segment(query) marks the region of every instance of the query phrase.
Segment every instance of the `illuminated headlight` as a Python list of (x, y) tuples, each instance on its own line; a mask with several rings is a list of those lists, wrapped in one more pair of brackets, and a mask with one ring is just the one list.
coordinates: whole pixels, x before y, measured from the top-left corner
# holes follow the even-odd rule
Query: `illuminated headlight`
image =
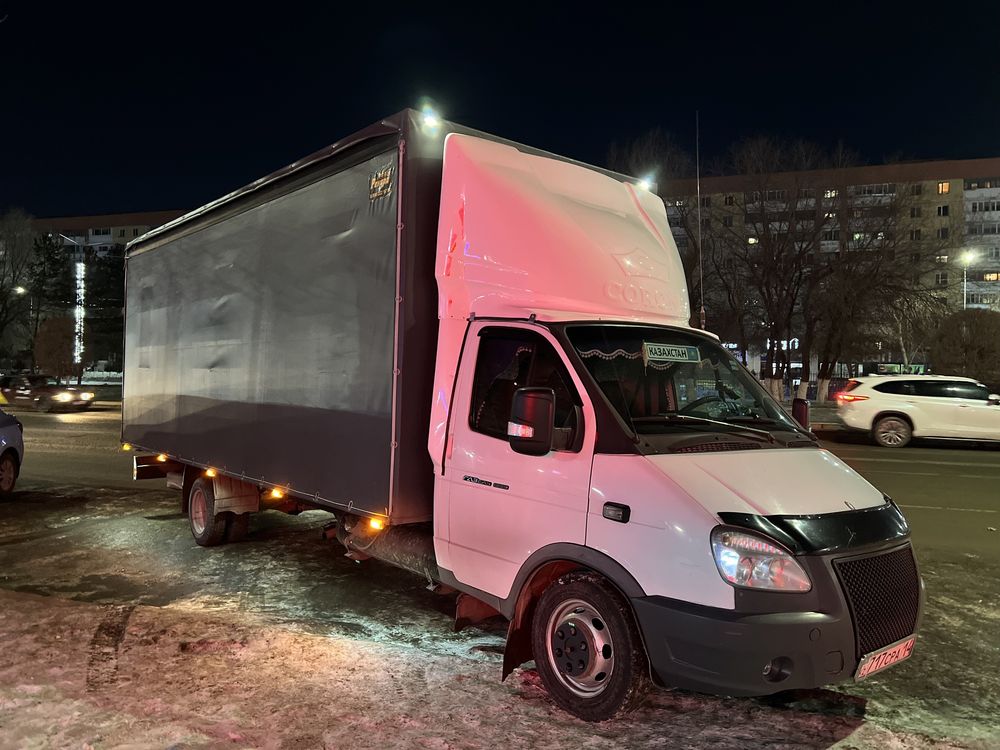
[(719, 572), (726, 581), (735, 587), (796, 592), (808, 592), (811, 588), (811, 582), (806, 572), (790, 553), (762, 537), (725, 528), (717, 528), (712, 533), (711, 540), (713, 553)]
[(94, 399), (95, 394), (91, 392), (84, 392), (80, 394), (80, 398), (85, 401)]
[(60, 392), (54, 396), (54, 399), (59, 402), (68, 402), (73, 400), (73, 394), (68, 392)]

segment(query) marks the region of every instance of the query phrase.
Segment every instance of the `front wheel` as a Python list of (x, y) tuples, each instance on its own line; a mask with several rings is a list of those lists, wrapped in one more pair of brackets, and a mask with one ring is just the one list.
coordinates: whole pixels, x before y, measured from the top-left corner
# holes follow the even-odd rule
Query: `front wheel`
[(647, 659), (631, 608), (618, 592), (601, 576), (588, 572), (576, 572), (562, 576), (545, 590), (538, 603), (532, 625), (532, 645), (535, 661), (543, 683), (554, 701), (565, 710), (586, 721), (603, 721), (632, 710), (639, 705), (649, 685)]
[(9, 451), (0, 456), (0, 497), (6, 497), (12, 494), (15, 487), (18, 474), (18, 467), (17, 462), (12, 453)]
[(912, 435), (912, 430), (909, 424), (901, 417), (892, 415), (880, 418), (875, 424), (872, 431), (875, 442), (884, 447), (895, 448), (903, 447), (910, 442)]

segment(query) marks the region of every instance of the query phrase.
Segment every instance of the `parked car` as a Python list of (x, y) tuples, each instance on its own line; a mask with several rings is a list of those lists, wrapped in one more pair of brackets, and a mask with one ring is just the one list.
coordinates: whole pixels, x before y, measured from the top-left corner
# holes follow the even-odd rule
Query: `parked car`
[(56, 378), (46, 375), (10, 375), (0, 377), (0, 390), (8, 405), (32, 407), (40, 411), (50, 412), (60, 410), (71, 410), (80, 411), (90, 408), (95, 396), (93, 392), (62, 384)]
[(914, 437), (985, 441), (1000, 441), (1000, 395), (990, 392), (986, 386), (972, 378), (930, 375), (890, 375), (861, 377), (848, 381), (844, 390), (836, 395), (838, 417), (846, 428), (869, 432), (876, 443), (885, 447), (904, 447)]
[(13, 492), (23, 458), (23, 426), (19, 420), (0, 409), (0, 498), (8, 496)]

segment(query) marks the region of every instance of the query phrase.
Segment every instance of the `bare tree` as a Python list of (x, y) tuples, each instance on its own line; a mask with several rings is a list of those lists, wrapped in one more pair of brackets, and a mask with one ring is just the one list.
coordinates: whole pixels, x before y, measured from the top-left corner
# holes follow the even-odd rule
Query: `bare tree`
[(33, 256), (33, 249), (35, 234), (31, 216), (19, 209), (9, 209), (0, 219), (0, 341), (8, 340), (15, 325), (26, 320), (30, 303), (27, 291), (30, 281), (30, 267)]

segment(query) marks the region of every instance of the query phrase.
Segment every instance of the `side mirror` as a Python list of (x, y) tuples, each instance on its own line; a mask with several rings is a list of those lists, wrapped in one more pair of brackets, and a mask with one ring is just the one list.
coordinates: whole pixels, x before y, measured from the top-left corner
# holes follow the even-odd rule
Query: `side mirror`
[(792, 404), (792, 415), (795, 421), (806, 430), (810, 430), (810, 407), (809, 403), (806, 399), (798, 398), (794, 398)]
[(988, 402), (992, 405), (1000, 405), (1000, 395), (996, 394), (990, 394), (988, 397)]
[(507, 432), (509, 444), (515, 452), (527, 455), (540, 456), (545, 455), (552, 450), (554, 425), (555, 397), (553, 389), (541, 387), (527, 387), (519, 389), (515, 392)]

